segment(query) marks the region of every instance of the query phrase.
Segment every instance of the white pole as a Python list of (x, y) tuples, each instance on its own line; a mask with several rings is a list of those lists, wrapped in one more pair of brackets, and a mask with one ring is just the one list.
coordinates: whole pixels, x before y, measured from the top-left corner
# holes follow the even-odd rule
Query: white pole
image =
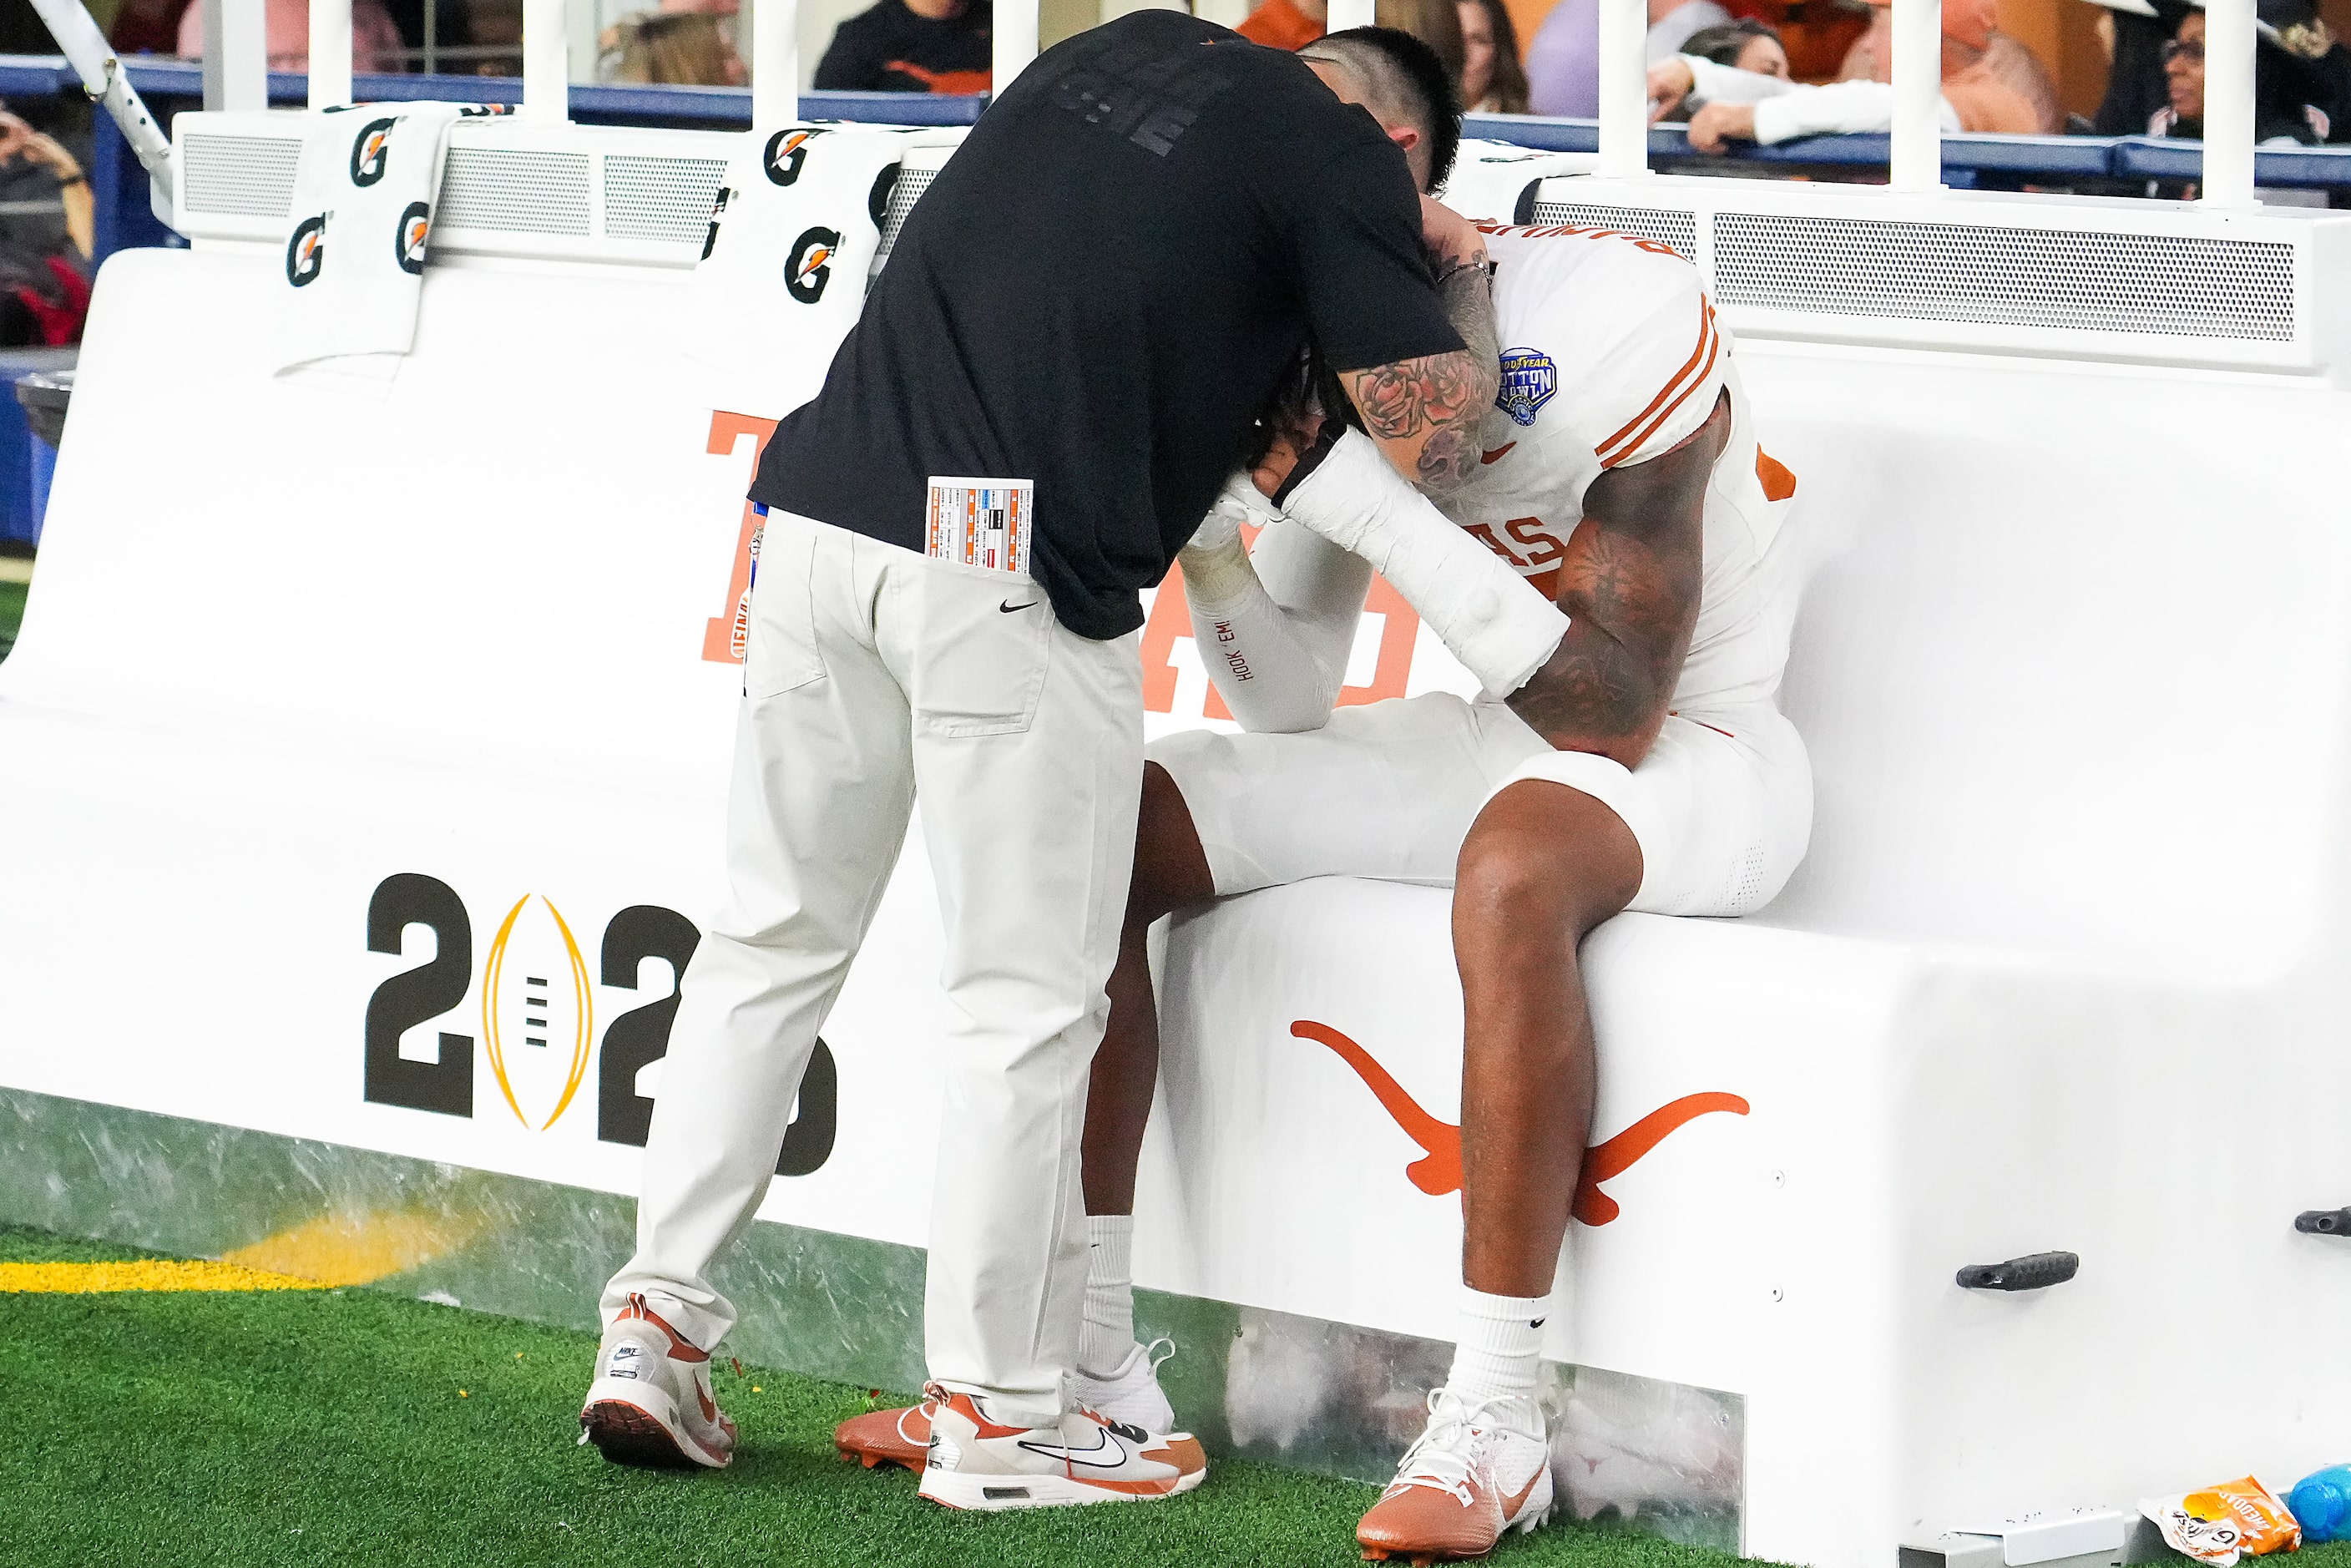
[(1894, 100), (1888, 179), (1893, 189), (1908, 192), (1933, 192), (1940, 189), (1940, 126), (1941, 0), (1893, 0), (1891, 74)]
[(1629, 177), (1647, 173), (1647, 103), (1645, 48), (1647, 13), (1644, 0), (1601, 0), (1599, 14), (1598, 64), (1598, 175)]
[(518, 119), (530, 123), (559, 124), (568, 122), (568, 43), (565, 0), (524, 0), (523, 54), (523, 99)]
[(1328, 0), (1326, 26), (1329, 33), (1335, 33), (1357, 27), (1374, 26), (1376, 17), (1376, 0)]
[(308, 63), (308, 107), (314, 110), (350, 104), (352, 100), (352, 62), (353, 46), (351, 0), (309, 0)]
[[(219, 0), (220, 18), (222, 109), (235, 111), (260, 111), (267, 109), (266, 12), (264, 0)], [(207, 50), (212, 47), (213, 0), (206, 0)], [(206, 60), (206, 85), (212, 85), (211, 59)]]
[(1039, 53), (1040, 26), (1040, 0), (1001, 0), (993, 12), (992, 93), (1000, 96)]
[(798, 99), (797, 0), (754, 0), (752, 14), (752, 124), (758, 129), (796, 121), (799, 117)]
[(2206, 10), (2207, 26), (2202, 200), (2207, 205), (2249, 208), (2258, 204), (2254, 193), (2254, 142), (2255, 0), (2209, 0)]

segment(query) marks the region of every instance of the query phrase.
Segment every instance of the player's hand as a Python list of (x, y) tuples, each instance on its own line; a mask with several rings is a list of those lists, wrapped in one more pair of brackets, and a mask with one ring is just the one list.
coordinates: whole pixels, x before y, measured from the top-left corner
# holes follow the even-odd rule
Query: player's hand
[(1471, 221), (1424, 194), (1420, 199), (1424, 242), (1431, 256), (1434, 272), (1440, 277), (1465, 266), (1484, 264), (1488, 256), (1485, 238)]
[(1695, 85), (1694, 73), (1685, 58), (1676, 55), (1647, 68), (1647, 93), (1651, 101), (1650, 122), (1656, 123), (1680, 107)]
[(1754, 109), (1752, 105), (1710, 103), (1700, 108), (1689, 120), (1687, 133), (1691, 145), (1700, 152), (1717, 154), (1724, 152), (1727, 141), (1734, 140), (1750, 141), (1754, 140)]

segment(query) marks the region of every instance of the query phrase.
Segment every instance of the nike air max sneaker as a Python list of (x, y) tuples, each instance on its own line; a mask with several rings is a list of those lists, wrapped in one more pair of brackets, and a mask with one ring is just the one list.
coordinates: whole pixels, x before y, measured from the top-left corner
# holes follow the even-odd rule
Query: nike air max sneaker
[(1084, 1412), (1068, 1412), (1053, 1426), (1033, 1427), (998, 1424), (988, 1417), (985, 1399), (932, 1385), (925, 1391), (932, 1411), (930, 1437), (919, 1495), (944, 1505), (964, 1510), (994, 1511), (1160, 1499), (1190, 1490), (1206, 1478), (1206, 1456), (1196, 1438), (1150, 1434), (1135, 1427), (1104, 1422)]
[[(1070, 1388), (1076, 1406), (1105, 1421), (1176, 1437), (1172, 1409), (1157, 1381), (1157, 1369), (1173, 1354), (1173, 1343), (1162, 1337), (1148, 1346), (1134, 1346), (1125, 1363), (1111, 1377), (1096, 1379), (1078, 1371)], [(932, 1402), (926, 1399), (921, 1406), (872, 1411), (846, 1420), (836, 1427), (835, 1445), (842, 1458), (856, 1459), (869, 1469), (891, 1462), (918, 1472), (925, 1469), (930, 1429)]]
[(1429, 1395), (1429, 1424), (1402, 1460), (1396, 1478), (1359, 1523), (1357, 1537), (1366, 1560), (1406, 1559), (1416, 1564), (1483, 1556), (1507, 1531), (1530, 1531), (1548, 1519), (1552, 1504), (1549, 1447), (1541, 1414), (1530, 1400), (1514, 1396), (1468, 1402), (1443, 1387)]
[(622, 1312), (606, 1327), (598, 1349), (595, 1377), (579, 1418), (587, 1437), (611, 1462), (653, 1468), (724, 1468), (732, 1458), (737, 1430), (716, 1404), (708, 1371), (708, 1355), (647, 1308), (643, 1295), (632, 1295)]

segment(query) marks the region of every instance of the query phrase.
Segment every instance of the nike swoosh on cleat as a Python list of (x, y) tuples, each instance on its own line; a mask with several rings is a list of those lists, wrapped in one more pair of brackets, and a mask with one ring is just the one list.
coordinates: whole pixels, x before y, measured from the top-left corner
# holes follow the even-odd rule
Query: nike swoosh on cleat
[(1515, 1496), (1504, 1498), (1501, 1501), (1501, 1516), (1505, 1521), (1513, 1520), (1523, 1507), (1528, 1498), (1543, 1474), (1539, 1469)]
[(1016, 605), (1007, 600), (999, 604), (999, 612), (1008, 613), (1024, 610), (1034, 607), (1039, 601), (1030, 601), (1025, 604)]
[(1490, 465), (1513, 450), (1517, 443), (1512, 441), (1497, 449), (1481, 453), (1480, 458), (1481, 465)]
[[(1105, 1427), (1101, 1433), (1102, 1442), (1088, 1449), (1072, 1449), (1065, 1446), (1040, 1444), (1023, 1440), (1017, 1445), (1023, 1449), (1071, 1465), (1078, 1465), (1092, 1469), (1114, 1469), (1123, 1467), (1129, 1458), (1127, 1451)], [(1103, 1453), (1107, 1449), (1117, 1457), (1108, 1461), (1091, 1460), (1081, 1456)]]

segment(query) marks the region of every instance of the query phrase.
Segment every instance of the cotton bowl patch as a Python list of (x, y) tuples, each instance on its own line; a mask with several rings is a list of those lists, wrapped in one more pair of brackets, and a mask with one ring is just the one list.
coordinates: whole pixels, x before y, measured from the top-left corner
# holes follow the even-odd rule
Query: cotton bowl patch
[(1500, 382), (1496, 404), (1520, 426), (1532, 426), (1538, 410), (1554, 395), (1558, 384), (1555, 364), (1547, 353), (1530, 348), (1505, 349), (1500, 357)]

